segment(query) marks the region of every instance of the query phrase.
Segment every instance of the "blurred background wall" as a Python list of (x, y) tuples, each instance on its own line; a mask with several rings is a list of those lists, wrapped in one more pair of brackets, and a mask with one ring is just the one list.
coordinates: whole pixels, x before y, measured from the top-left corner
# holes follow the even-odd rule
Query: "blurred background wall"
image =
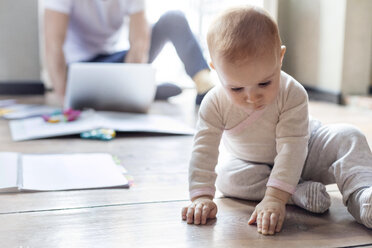
[(283, 42), (287, 47), (287, 52), (282, 69), (292, 75), (305, 85), (334, 94), (351, 95), (357, 94), (364, 95), (368, 93), (372, 80), (372, 1), (367, 0), (280, 0), (278, 7), (278, 22)]
[[(372, 0), (186, 0), (147, 0), (147, 14), (150, 22), (155, 22), (161, 14), (168, 10), (177, 9), (184, 11), (196, 36), (204, 49), (207, 60), (209, 60), (205, 42), (205, 35), (209, 24), (215, 14), (230, 6), (248, 3), (265, 7), (277, 19), (283, 42), (287, 47), (287, 53), (284, 60), (283, 69), (292, 75), (308, 88), (326, 92), (330, 98), (334, 96), (359, 94), (365, 96), (372, 87)], [(42, 81), (48, 83), (48, 79), (42, 67), (43, 50), (42, 28), (42, 0), (0, 0), (0, 83), (7, 82), (26, 82)], [(185, 74), (183, 66), (177, 58), (172, 45), (167, 45), (164, 51), (153, 64), (157, 69), (157, 75), (158, 81), (174, 81), (184, 87), (193, 87), (193, 84)]]
[(38, 0), (0, 0), (0, 82), (36, 82), (41, 80), (40, 71), (40, 66), (38, 24)]

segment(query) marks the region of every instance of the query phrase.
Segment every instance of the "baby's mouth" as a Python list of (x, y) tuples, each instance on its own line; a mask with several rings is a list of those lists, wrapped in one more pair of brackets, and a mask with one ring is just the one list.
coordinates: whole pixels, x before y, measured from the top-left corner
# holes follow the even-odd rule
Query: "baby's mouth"
[(256, 107), (255, 105), (254, 109), (256, 110), (260, 110), (264, 108), (266, 106), (263, 104), (260, 105)]

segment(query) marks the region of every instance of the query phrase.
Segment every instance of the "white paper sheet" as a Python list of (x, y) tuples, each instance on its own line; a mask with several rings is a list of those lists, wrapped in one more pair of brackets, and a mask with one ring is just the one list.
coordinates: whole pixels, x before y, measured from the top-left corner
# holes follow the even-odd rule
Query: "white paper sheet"
[(14, 99), (7, 99), (3, 100), (0, 100), (0, 108), (1, 108), (9, 106), (16, 104), (16, 100)]
[(13, 140), (18, 141), (42, 138), (54, 137), (59, 136), (76, 134), (98, 128), (108, 128), (123, 132), (144, 132), (159, 133), (182, 134), (190, 135), (194, 133), (194, 130), (183, 123), (168, 116), (143, 114), (123, 113), (99, 111), (97, 112), (88, 111), (82, 113), (81, 117), (78, 120), (70, 122), (50, 123), (46, 122), (40, 117), (18, 120), (14, 120), (9, 123)]
[(18, 154), (16, 153), (7, 152), (3, 152), (1, 153), (0, 154), (0, 192), (9, 191), (7, 190), (14, 189), (10, 191), (16, 191), (18, 187), (17, 184), (17, 174), (18, 158)]
[(122, 174), (120, 170), (113, 160), (110, 154), (99, 153), (95, 154), (68, 154), (34, 155), (27, 154), (22, 156), (23, 183), (22, 190), (35, 190), (42, 191), (59, 190), (80, 189), (95, 188), (116, 187), (121, 186), (128, 187), (128, 181)]
[(60, 109), (57, 108), (48, 106), (40, 105), (34, 105), (36, 106), (31, 106), (23, 108), (21, 108), (17, 110), (3, 115), (2, 117), (5, 119), (22, 119), (32, 117), (41, 116), (45, 114), (51, 114), (56, 111)]
[(194, 130), (183, 123), (173, 118), (166, 116), (161, 115), (143, 114), (128, 113), (106, 112), (99, 112), (99, 115), (102, 119), (102, 126), (106, 127), (111, 128), (117, 131), (128, 132), (149, 132), (158, 133), (181, 134), (193, 134)]

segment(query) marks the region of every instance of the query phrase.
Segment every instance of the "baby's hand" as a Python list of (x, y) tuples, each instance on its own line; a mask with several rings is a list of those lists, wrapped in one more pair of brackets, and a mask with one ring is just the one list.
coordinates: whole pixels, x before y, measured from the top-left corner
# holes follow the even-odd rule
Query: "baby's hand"
[(216, 218), (217, 210), (217, 206), (213, 201), (213, 200), (208, 197), (204, 196), (203, 196), (193, 200), (191, 204), (187, 207), (182, 208), (182, 219), (187, 221), (188, 225), (193, 223), (197, 225), (202, 224), (206, 224), (207, 220), (207, 219), (211, 219)]
[(286, 208), (285, 205), (286, 203), (280, 199), (276, 198), (272, 196), (267, 196), (267, 194), (264, 198), (256, 207), (247, 224), (253, 224), (257, 221), (257, 231), (265, 235), (273, 235), (281, 230), (284, 221)]

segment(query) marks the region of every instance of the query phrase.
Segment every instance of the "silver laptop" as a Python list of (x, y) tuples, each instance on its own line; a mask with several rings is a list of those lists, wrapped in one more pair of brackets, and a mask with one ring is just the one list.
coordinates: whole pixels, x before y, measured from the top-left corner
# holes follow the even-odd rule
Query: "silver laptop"
[(72, 63), (69, 67), (66, 93), (64, 107), (76, 109), (92, 108), (96, 110), (102, 110), (126, 112), (147, 112), (154, 99), (156, 90), (155, 75), (155, 69), (149, 64), (108, 63)]

